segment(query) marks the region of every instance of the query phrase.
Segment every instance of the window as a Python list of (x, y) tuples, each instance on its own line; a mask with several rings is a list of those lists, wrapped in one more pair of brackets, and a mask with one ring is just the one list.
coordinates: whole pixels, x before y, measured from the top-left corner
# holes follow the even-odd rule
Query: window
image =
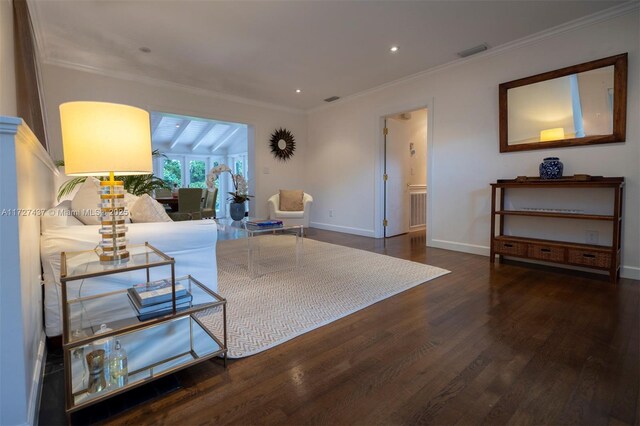
[(164, 159), (163, 168), (163, 174), (162, 178), (172, 186), (176, 185), (181, 188), (182, 184), (182, 163), (180, 160), (172, 159)]
[(244, 172), (243, 171), (243, 163), (241, 159), (236, 159), (234, 164), (235, 174), (239, 174), (240, 175), (245, 176)]
[(206, 164), (204, 160), (189, 160), (189, 188), (206, 188)]
[[(155, 164), (155, 174), (166, 181), (172, 189), (176, 184), (179, 187), (199, 188), (206, 189), (206, 178), (211, 168), (224, 164), (229, 165), (234, 173), (241, 173), (246, 179), (248, 174), (247, 165), (247, 157), (245, 153), (240, 155), (228, 156), (170, 155), (170, 158), (163, 157), (157, 158)], [(214, 184), (218, 189), (215, 208), (217, 217), (225, 217), (227, 204), (225, 201), (231, 184), (231, 180), (228, 173), (224, 173)]]

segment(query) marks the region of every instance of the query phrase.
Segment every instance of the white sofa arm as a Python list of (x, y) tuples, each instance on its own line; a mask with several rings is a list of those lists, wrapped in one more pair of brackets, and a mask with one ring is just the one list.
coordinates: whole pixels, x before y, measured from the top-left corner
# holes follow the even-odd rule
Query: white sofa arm
[(305, 215), (307, 215), (309, 211), (310, 207), (310, 206), (313, 202), (313, 198), (310, 194), (304, 193), (303, 202)]
[(276, 219), (276, 213), (279, 207), (279, 194), (275, 194), (268, 199), (269, 219), (274, 220), (272, 219)]

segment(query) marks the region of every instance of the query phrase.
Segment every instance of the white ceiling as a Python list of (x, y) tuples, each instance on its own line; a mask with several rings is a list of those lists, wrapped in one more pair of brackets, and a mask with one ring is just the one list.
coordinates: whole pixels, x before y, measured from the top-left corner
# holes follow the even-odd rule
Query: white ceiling
[(159, 149), (162, 153), (209, 155), (224, 155), (238, 143), (242, 143), (246, 151), (247, 126), (243, 124), (226, 122), (155, 112), (151, 112), (151, 121), (152, 143), (154, 149)]
[[(514, 0), (492, 1), (188, 1), (132, 0), (118, 1), (90, 0), (29, 0), (39, 47), (45, 61), (63, 62), (120, 74), (140, 75), (294, 108), (307, 109), (324, 104), (323, 99), (335, 95), (343, 97), (458, 59), (455, 53), (484, 42), (494, 47), (619, 4), (625, 1), (522, 1)], [(401, 49), (393, 55), (388, 49), (397, 44)], [(152, 53), (143, 53), (138, 49), (143, 46), (149, 47)]]

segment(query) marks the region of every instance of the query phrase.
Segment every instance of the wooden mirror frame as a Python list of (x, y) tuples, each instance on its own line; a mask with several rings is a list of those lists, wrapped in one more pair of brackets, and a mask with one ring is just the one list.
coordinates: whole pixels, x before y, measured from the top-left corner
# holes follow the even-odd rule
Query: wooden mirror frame
[[(622, 54), (588, 62), (536, 75), (500, 84), (499, 89), (499, 108), (500, 152), (509, 152), (599, 144), (621, 142), (625, 142), (626, 134), (627, 86), (628, 53)], [(537, 142), (509, 145), (508, 140), (508, 114), (507, 91), (511, 89), (582, 72), (610, 66), (614, 66), (613, 129), (613, 134), (588, 136), (541, 143)]]

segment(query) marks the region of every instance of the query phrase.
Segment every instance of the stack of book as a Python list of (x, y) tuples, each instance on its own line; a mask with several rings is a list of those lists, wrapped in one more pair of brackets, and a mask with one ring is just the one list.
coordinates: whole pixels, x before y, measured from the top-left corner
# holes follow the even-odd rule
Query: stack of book
[[(133, 288), (128, 289), (128, 296), (134, 307), (137, 311), (139, 320), (144, 321), (153, 318), (171, 313), (173, 308), (173, 294), (171, 281), (167, 279), (157, 281), (143, 284), (134, 285)], [(192, 296), (182, 284), (176, 283), (175, 287), (176, 309), (179, 310), (189, 308), (192, 300)]]
[(248, 227), (259, 229), (276, 228), (284, 226), (282, 220), (273, 220), (265, 219), (267, 220), (259, 219), (251, 219), (246, 222)]

